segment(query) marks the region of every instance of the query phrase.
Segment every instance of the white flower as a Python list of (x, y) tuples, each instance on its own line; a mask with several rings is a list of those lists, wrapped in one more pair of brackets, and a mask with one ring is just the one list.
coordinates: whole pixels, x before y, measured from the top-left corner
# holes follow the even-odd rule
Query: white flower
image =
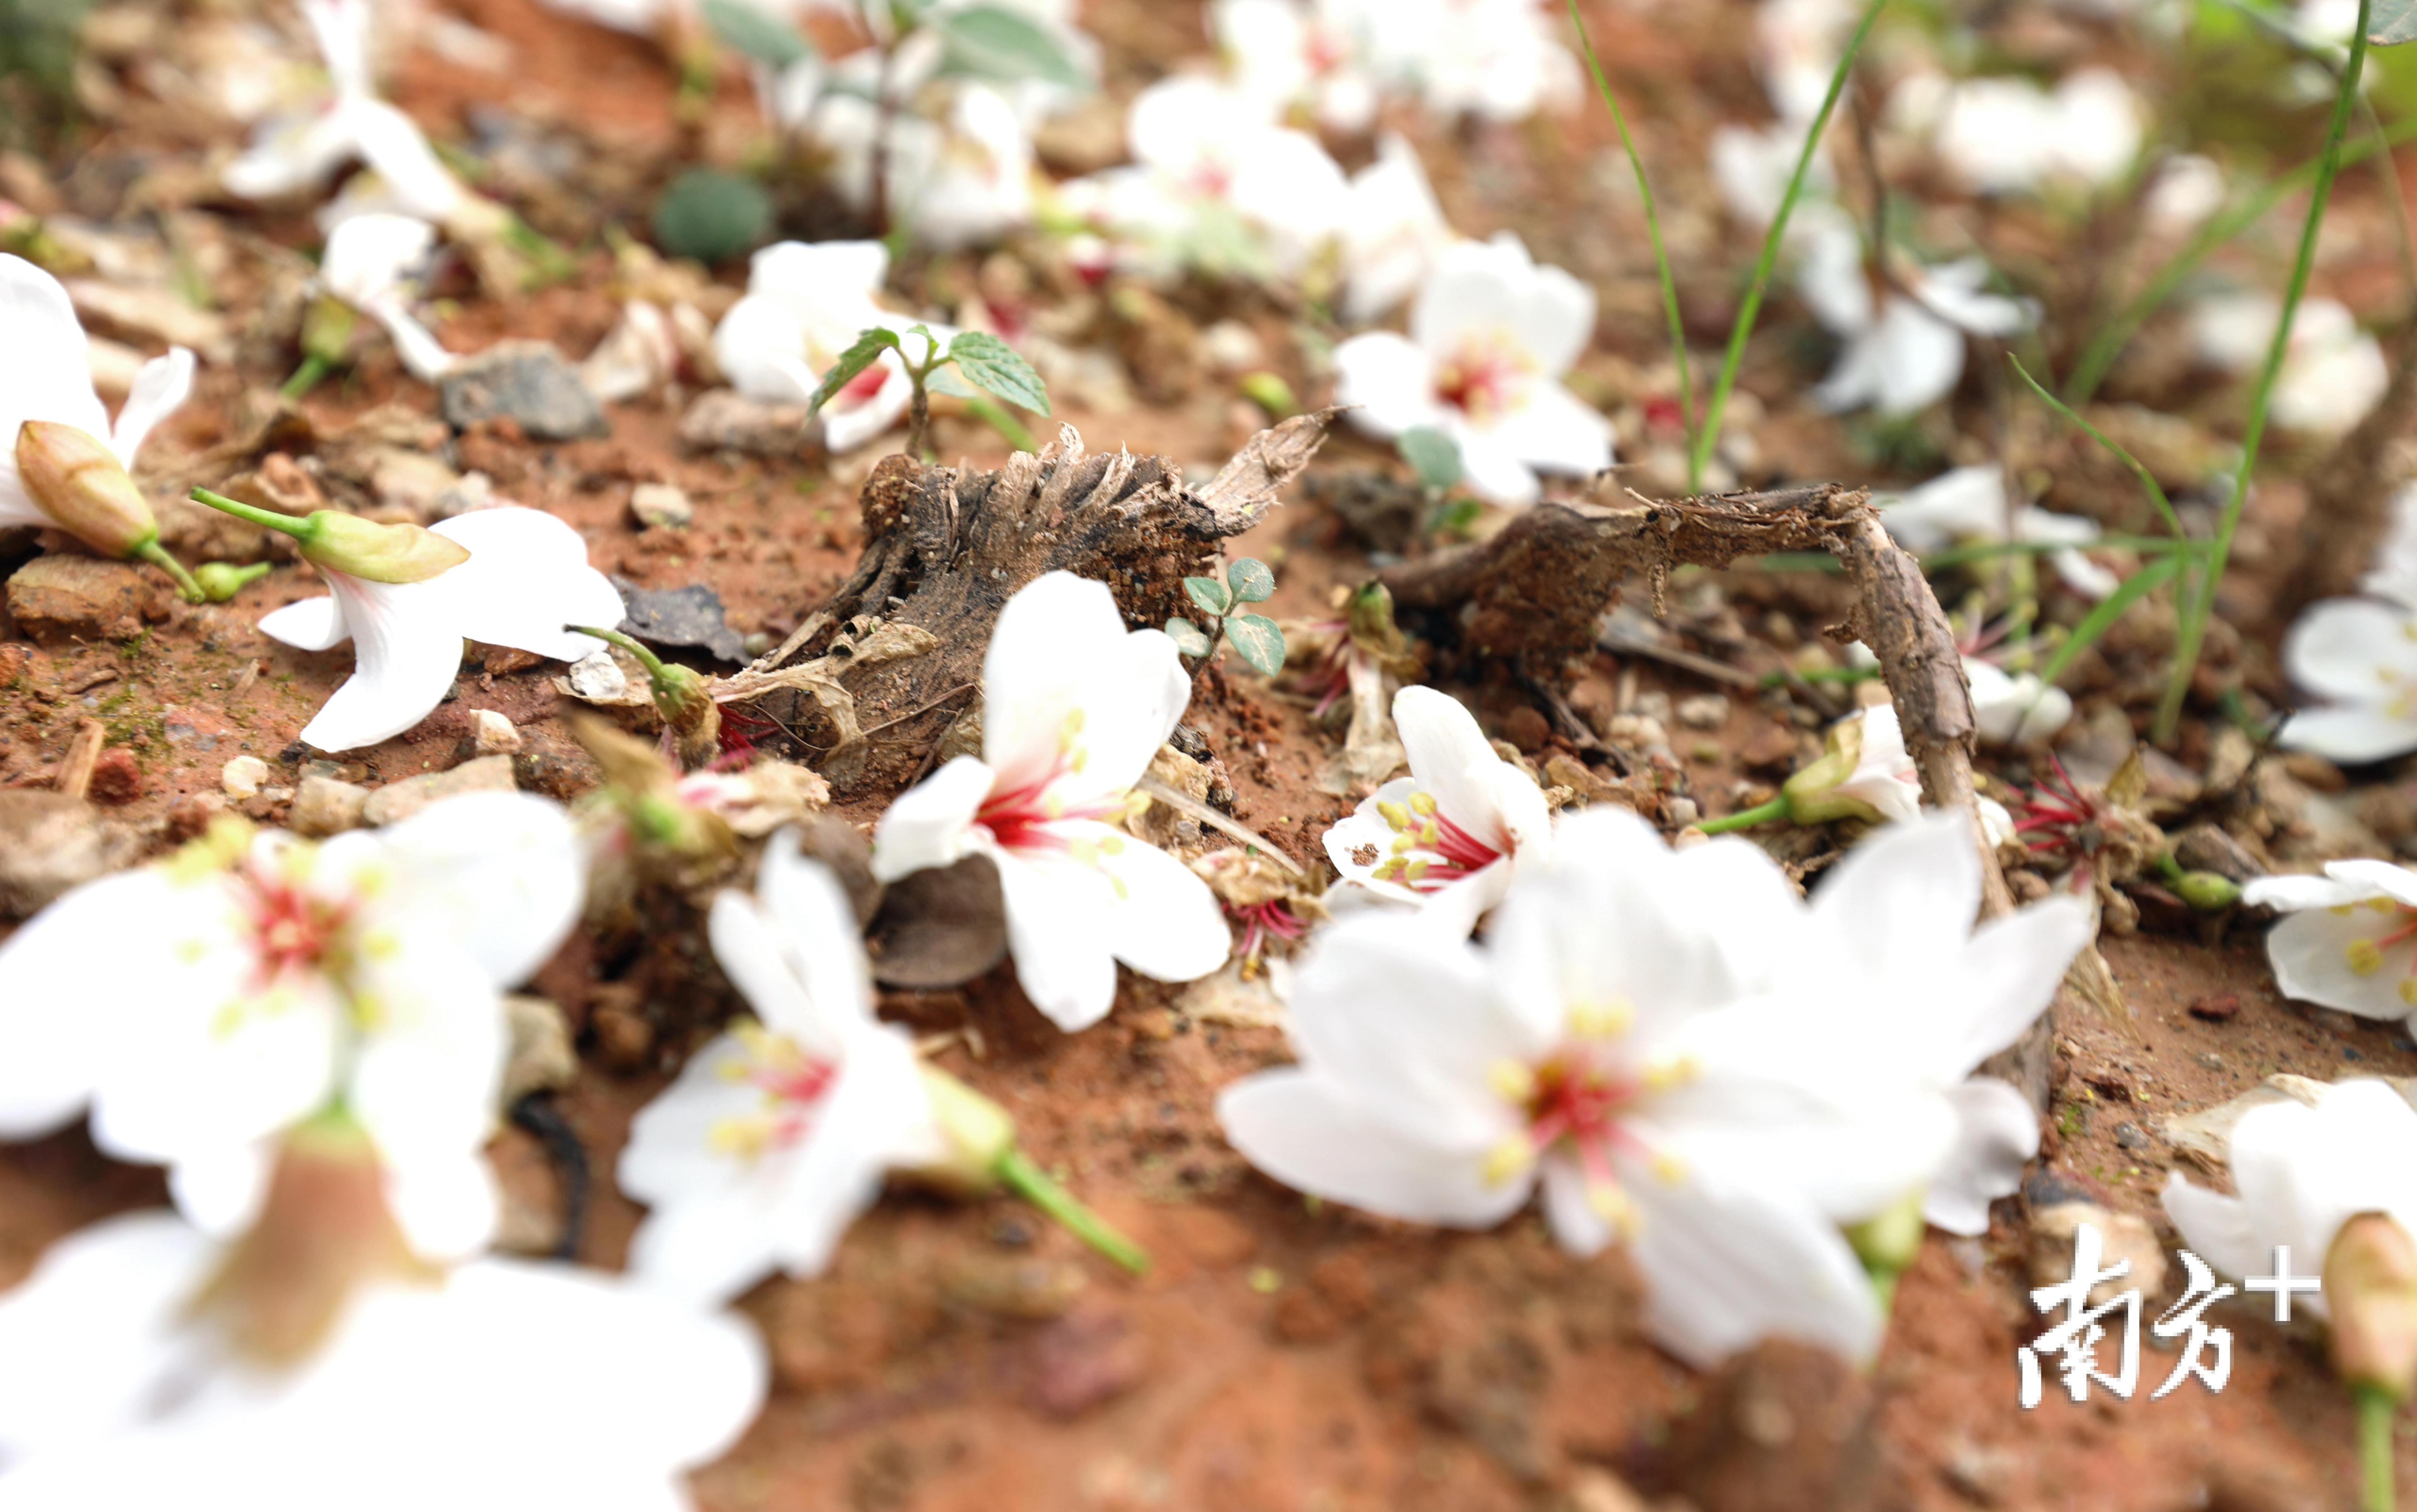
[[(2355, 426), (2378, 403), (2389, 383), (2389, 365), (2377, 340), (2360, 329), (2350, 310), (2335, 300), (2313, 296), (2300, 303), (2268, 413), (2275, 424), (2325, 436), (2339, 435)], [(2192, 314), (2193, 332), (2202, 359), (2232, 372), (2246, 375), (2262, 369), (2280, 312), (2280, 299), (2261, 292), (2212, 297), (2197, 304)]]
[(1448, 118), (1469, 113), (1498, 122), (1519, 122), (1543, 107), (1566, 108), (1579, 98), (1585, 86), (1577, 60), (1558, 39), (1559, 8), (1536, 0), (1361, 0), (1362, 32), (1372, 38), (1372, 66), (1383, 76), (1417, 92), (1431, 113)]
[(356, 671), (300, 732), (301, 739), (322, 750), (338, 751), (373, 745), (415, 726), (441, 702), (458, 672), (464, 639), (573, 662), (601, 647), (593, 638), (567, 632), (566, 624), (616, 627), (627, 611), (610, 580), (588, 564), (586, 543), (575, 529), (544, 511), (507, 506), (463, 514), (429, 528), (469, 552), (469, 560), (425, 581), (400, 584), (373, 582), (322, 566), (330, 597), (305, 599), (270, 612), (258, 623), (263, 633), (302, 650), (327, 650), (349, 639), (355, 643)]
[(371, 43), (375, 13), (370, 0), (298, 0), (318, 42), (334, 87), (334, 96), (311, 113), (271, 122), (248, 152), (227, 166), (222, 179), (229, 191), (245, 199), (268, 199), (320, 188), (342, 166), (358, 159), (370, 165), (397, 208), (438, 223), (459, 215), (471, 196), (443, 165), (416, 124), (401, 111), (376, 97), (372, 77)]
[(2009, 76), (1968, 79), (1946, 85), (1926, 100), (1933, 88), (1920, 75), (1901, 83), (1892, 99), (1892, 116), (1920, 115), (1938, 157), (1968, 185), (1986, 194), (2031, 191), (2053, 179), (2067, 179), (2093, 189), (2110, 182), (2132, 167), (2141, 142), (2140, 108), (2122, 77), (2104, 68), (2086, 68), (2065, 78), (2052, 94), (2029, 79)]
[(692, 1058), (674, 1085), (637, 1114), (617, 1171), (622, 1188), (654, 1209), (631, 1242), (631, 1267), (639, 1277), (699, 1300), (725, 1301), (776, 1268), (799, 1278), (820, 1273), (849, 1224), (876, 1198), (887, 1168), (918, 1155), (937, 1139), (911, 1041), (904, 1032), (877, 1021), (855, 914), (828, 870), (799, 855), (795, 830), (783, 830), (765, 849), (754, 899), (725, 890), (713, 901), (708, 930), (717, 959), (760, 1018), (740, 1021)]
[[(1801, 123), (1784, 120), (1762, 129), (1725, 125), (1714, 131), (1710, 159), (1712, 175), (1731, 214), (1756, 227), (1766, 228), (1776, 216), (1801, 152), (1805, 131)], [(1792, 245), (1808, 237), (1812, 221), (1840, 221), (1852, 234), (1851, 219), (1826, 197), (1834, 189), (1834, 173), (1826, 157), (1816, 154), (1790, 220), (1786, 239)]]
[(328, 234), (319, 278), (327, 294), (376, 320), (388, 330), (404, 368), (416, 378), (433, 385), (459, 360), (407, 309), (416, 279), (431, 255), (437, 229), (425, 220), (400, 215), (370, 213), (347, 218)]
[(1264, 102), (1269, 113), (1280, 117), (1295, 104), (1303, 105), (1321, 128), (1349, 135), (1366, 130), (1374, 121), (1378, 104), (1377, 86), (1366, 68), (1367, 31), (1377, 19), (1361, 0), (1215, 0), (1209, 25), (1242, 93)]
[(1229, 956), (1230, 933), (1209, 887), (1174, 857), (1125, 831), (1121, 823), (1143, 804), (1132, 792), (1187, 707), (1192, 690), (1173, 643), (1159, 629), (1128, 630), (1105, 585), (1055, 571), (1023, 587), (1001, 611), (984, 662), (983, 757), (959, 756), (891, 805), (875, 831), (873, 868), (883, 882), (980, 854), (996, 866), (1018, 979), (1033, 1004), (1070, 1033), (1099, 1021), (1112, 1008), (1117, 960), (1160, 981), (1190, 981), (1215, 970)]
[(102, 442), (129, 473), (148, 433), (184, 402), (191, 388), (195, 361), (192, 352), (179, 346), (142, 365), (114, 428), (92, 383), (87, 340), (65, 288), (48, 273), (16, 255), (0, 254), (0, 345), (8, 355), (0, 363), (0, 526), (59, 526), (30, 495), (20, 478), (15, 453), (20, 428), (29, 420), (69, 425)]
[(1342, 311), (1346, 322), (1357, 325), (1377, 320), (1419, 290), (1437, 256), (1459, 239), (1445, 219), (1415, 147), (1400, 134), (1389, 132), (1379, 138), (1376, 160), (1352, 177), (1343, 233), (1345, 284)]
[(2116, 575), (2090, 559), (2079, 548), (2098, 538), (2098, 526), (2085, 518), (2052, 513), (2028, 504), (2009, 509), (2002, 467), (1975, 465), (1951, 470), (1900, 496), (1875, 500), (1891, 536), (1908, 550), (1924, 554), (1962, 544), (2011, 540), (2065, 545), (2048, 555), (2051, 563), (2070, 587), (2093, 598), (2104, 598), (2121, 584)]
[[(2028, 1100), (2003, 1080), (1972, 1075), (1979, 1064), (2015, 1041), (2048, 1005), (2071, 960), (2092, 939), (2093, 913), (2083, 900), (2059, 896), (1974, 928), (1982, 894), (1982, 866), (1964, 815), (1934, 812), (1885, 829), (1856, 847), (1816, 888), (1789, 979), (1804, 997), (1780, 997), (1772, 1012), (1803, 1014), (1855, 1046), (1863, 1071), (1887, 1097), (1915, 1096), (1955, 1129), (1954, 1142), (1908, 1191), (1923, 1190), (1925, 1217), (1938, 1227), (1966, 1235), (1986, 1232), (1989, 1202), (2017, 1190), (2023, 1165), (2037, 1152), (2037, 1114)], [(1888, 1203), (1832, 1208), (1832, 1217), (1849, 1223), (1872, 1217)]]
[(2417, 483), (2403, 484), (2389, 502), (2390, 519), (2386, 537), (2378, 550), (2375, 567), (2363, 576), (2360, 585), (2364, 592), (2417, 611)]
[[(910, 43), (889, 66), (890, 108), (885, 112), (875, 101), (885, 78), (879, 48), (862, 50), (832, 65), (809, 57), (784, 72), (773, 87), (773, 113), (783, 124), (810, 135), (831, 158), (830, 180), (842, 198), (859, 211), (871, 207), (874, 161), (884, 161), (884, 202), (893, 221), (926, 245), (944, 251), (996, 241), (1033, 219), (1034, 149), (1022, 114), (1000, 89), (969, 81), (951, 81), (937, 96), (948, 103), (938, 114), (925, 114), (917, 104), (933, 86), (916, 82), (937, 67), (941, 55)], [(885, 152), (874, 151), (886, 129)]]
[[(1908, 822), (1920, 817), (1922, 791), (1919, 773), (1905, 745), (1900, 721), (1893, 704), (1882, 702), (1843, 718), (1831, 732), (1826, 757), (1789, 779), (1786, 794), (1794, 805), (1813, 807), (1815, 816), (1800, 815), (1800, 822), (1822, 822), (1834, 818), (1877, 816), (1883, 824)], [(1839, 812), (1823, 811), (1841, 797), (1862, 807)]]
[(236, 1357), (190, 1308), (226, 1261), (223, 1247), (163, 1212), (114, 1217), (58, 1242), (0, 1307), (0, 1498), (16, 1512), (239, 1505), (256, 1512), (312, 1512), (338, 1504), (360, 1512), (491, 1511), (570, 1504), (599, 1512), (661, 1512), (688, 1505), (680, 1475), (723, 1453), (758, 1412), (768, 1382), (763, 1347), (748, 1326), (568, 1265), (488, 1258), (431, 1278), (378, 1279), (350, 1297), (328, 1341), (298, 1364), (281, 1369)]
[(1808, 123), (1817, 113), (1862, 8), (1853, 0), (1763, 0), (1756, 16), (1756, 65), (1772, 105), (1783, 121)]
[(1466, 937), (1483, 915), (1500, 901), (1516, 872), (1547, 863), (1552, 854), (1553, 827), (1543, 794), (1533, 779), (1497, 754), (1473, 718), (1457, 700), (1432, 688), (1410, 686), (1397, 691), (1391, 711), (1412, 774), (1387, 783), (1325, 833), (1325, 850), (1345, 881), (1382, 898), (1421, 907), (1430, 928)]
[(95, 1143), (119, 1159), (169, 1165), (171, 1188), (186, 1216), (215, 1233), (240, 1230), (256, 1208), (278, 1136), (340, 1101), (369, 1132), (388, 1171), (388, 1198), (415, 1248), (431, 1255), (464, 1254), (483, 1245), (494, 1221), (494, 1192), (480, 1150), (491, 1134), (506, 1045), (499, 993), (535, 972), (569, 931), (581, 902), (583, 871), (573, 829), (556, 805), (522, 794), (470, 794), (439, 803), (388, 830), (349, 832), (316, 846), (281, 831), (265, 831), (232, 852), (212, 839), (160, 863), (82, 885), (48, 908), (0, 947), (0, 1136), (38, 1137), (90, 1109)]
[(1340, 231), (1349, 190), (1345, 174), (1315, 137), (1269, 122), (1265, 103), (1212, 80), (1182, 74), (1151, 84), (1133, 98), (1126, 125), (1135, 166), (1114, 169), (1065, 188), (1070, 203), (1095, 217), (1118, 237), (1171, 250), (1180, 261), (1282, 277), (1294, 275)]
[[(2227, 1159), (2238, 1196), (2227, 1196), (2195, 1186), (2174, 1172), (2161, 1193), (2166, 1210), (2187, 1247), (2221, 1274), (2242, 1278), (2271, 1275), (2276, 1247), (2288, 1246), (2295, 1268), (2323, 1263), (2345, 1224), (2364, 1214), (2382, 1214), (2409, 1233), (2417, 1234), (2417, 1111), (2386, 1081), (2361, 1079), (2323, 1088), (2314, 1107), (2293, 1099), (2262, 1105), (2246, 1113), (2232, 1131)], [(2293, 1306), (2326, 1320), (2333, 1312), (2321, 1293), (2296, 1296)]]
[(2063, 690), (2045, 684), (2035, 673), (2025, 672), (2011, 673), (1978, 657), (1967, 656), (1962, 662), (1970, 693), (1980, 738), (1993, 745), (2021, 747), (2044, 745), (2069, 722), (2074, 709), (2070, 695)]
[(2289, 748), (2314, 751), (2338, 762), (2363, 764), (2417, 749), (2417, 609), (2366, 599), (2329, 599), (2311, 605), (2284, 639), (2283, 661), (2293, 682), (2323, 700), (2325, 705), (2293, 714), (2277, 733), (2278, 743)]
[[(753, 254), (748, 295), (732, 307), (713, 334), (714, 358), (740, 394), (772, 402), (803, 403), (811, 397), (824, 373), (865, 329), (879, 325), (903, 333), (913, 323), (882, 308), (873, 297), (886, 278), (889, 254), (878, 242), (781, 243)], [(883, 435), (907, 412), (913, 385), (895, 353), (886, 353), (828, 401), (820, 413), (827, 449), (835, 455), (855, 449)]]
[(1564, 821), (1553, 865), (1522, 875), (1500, 908), (1482, 953), (1417, 917), (1350, 915), (1323, 931), (1297, 970), (1289, 1027), (1300, 1066), (1249, 1076), (1222, 1093), (1218, 1112), (1230, 1141), (1260, 1170), (1295, 1188), (1406, 1220), (1484, 1230), (1511, 1217), (1542, 1185), (1544, 1216), (1564, 1248), (1589, 1255), (1621, 1237), (1649, 1289), (1647, 1323), (1664, 1345), (1701, 1367), (1766, 1335), (1784, 1332), (1866, 1358), (1877, 1344), (1880, 1314), (1863, 1274), (1827, 1215), (1832, 1207), (1879, 1206), (1916, 1186), (1950, 1139), (1943, 1119), (1916, 1129), (1900, 1115), (1923, 1110), (1867, 1092), (1838, 1036), (1816, 1017), (1736, 1007), (1782, 986), (1798, 915), (1792, 891), (1774, 863), (1749, 843), (1723, 839), (1673, 854), (1641, 820), (1618, 809), (1591, 809)]
[(2192, 231), (2223, 207), (2228, 191), (2223, 170), (2213, 159), (2198, 154), (2177, 154), (2165, 161), (2148, 189), (2147, 208), (2151, 223), (2171, 235)]
[(2381, 860), (2359, 859), (2329, 862), (2323, 877), (2287, 875), (2255, 879), (2242, 889), (2244, 903), (2272, 907), (2288, 915), (2267, 936), (2267, 953), (2279, 987), (2289, 997), (2370, 1018), (2417, 1020), (2417, 872)]
[(2030, 302), (1983, 293), (1989, 275), (1988, 264), (1977, 257), (1936, 266), (1911, 268), (1908, 285), (1913, 297), (1890, 293), (1875, 305), (1859, 256), (1850, 264), (1835, 255), (1810, 257), (1798, 275), (1809, 301), (1824, 323), (1847, 342), (1831, 373), (1815, 392), (1816, 402), (1834, 413), (1869, 406), (1887, 416), (1911, 415), (1950, 395), (1962, 376), (1966, 358), (1966, 335), (2008, 336), (2029, 325), (2036, 314)]
[(1535, 265), (1516, 235), (1506, 232), (1489, 243), (1462, 242), (1438, 254), (1411, 310), (1408, 338), (1381, 330), (1353, 337), (1336, 349), (1337, 401), (1361, 407), (1350, 414), (1355, 425), (1385, 438), (1420, 427), (1439, 428), (1458, 445), (1468, 487), (1497, 503), (1516, 507), (1534, 503), (1541, 495), (1540, 471), (1585, 476), (1612, 463), (1612, 426), (1558, 381), (1591, 340), (1595, 309), (1592, 290), (1560, 268)]

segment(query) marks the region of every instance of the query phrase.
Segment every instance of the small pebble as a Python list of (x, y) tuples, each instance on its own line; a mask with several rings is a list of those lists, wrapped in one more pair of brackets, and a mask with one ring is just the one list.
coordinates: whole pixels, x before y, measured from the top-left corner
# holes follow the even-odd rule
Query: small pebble
[(496, 711), (481, 709), (472, 713), (472, 737), (477, 755), (512, 754), (521, 750), (524, 744), (523, 736), (508, 718)]
[(1699, 807), (1692, 798), (1674, 796), (1665, 800), (1664, 806), (1665, 817), (1670, 824), (1681, 828), (1697, 824), (1702, 816)]
[(581, 698), (598, 702), (610, 702), (625, 696), (629, 689), (627, 678), (608, 650), (600, 650), (572, 664), (569, 669), (568, 681), (572, 692)]
[(2241, 1001), (2237, 993), (2218, 993), (2202, 997), (2190, 1004), (2187, 1010), (2192, 1017), (2213, 1022), (2228, 1021), (2240, 1014)]
[(268, 778), (267, 764), (257, 756), (248, 754), (236, 757), (225, 764), (221, 773), (221, 789), (230, 798), (243, 799), (257, 796)]
[(313, 838), (322, 838), (360, 826), (371, 794), (369, 789), (347, 781), (315, 774), (303, 777), (287, 821), (296, 833)]
[(2221, 1056), (2214, 1052), (2201, 1052), (2197, 1057), (2198, 1064), (2207, 1068), (2219, 1071), (2227, 1069), (2227, 1065)]
[(1710, 731), (1722, 728), (1727, 721), (1730, 710), (1729, 701), (1725, 696), (1717, 694), (1689, 696), (1676, 703), (1676, 716), (1679, 722), (1692, 729)]
[(631, 503), (631, 512), (641, 525), (650, 528), (676, 528), (688, 526), (694, 519), (693, 507), (685, 491), (674, 485), (656, 483), (641, 483), (633, 489)]
[(2115, 1140), (2120, 1147), (2129, 1150), (2140, 1150), (2150, 1148), (2152, 1141), (2136, 1124), (2124, 1123), (2118, 1126), (2115, 1131)]

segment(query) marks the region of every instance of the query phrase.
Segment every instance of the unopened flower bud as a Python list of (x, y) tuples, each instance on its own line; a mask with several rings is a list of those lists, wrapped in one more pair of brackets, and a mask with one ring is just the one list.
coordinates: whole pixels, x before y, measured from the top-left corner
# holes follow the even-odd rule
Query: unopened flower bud
[(427, 581), (470, 559), (468, 550), (451, 539), (414, 524), (381, 523), (334, 510), (319, 510), (301, 522), (305, 531), (297, 536), (299, 554), (315, 565), (367, 581), (399, 584)]
[(209, 602), (226, 602), (235, 597), (244, 586), (270, 571), (271, 564), (264, 562), (240, 567), (231, 564), (211, 562), (193, 569), (193, 577)]
[(118, 559), (132, 557), (158, 539), (158, 527), (151, 507), (118, 459), (100, 439), (77, 427), (58, 422), (29, 420), (23, 423), (15, 444), (15, 461), (27, 493), (52, 522), (102, 554)]
[(1864, 727), (1862, 718), (1849, 718), (1832, 725), (1827, 735), (1825, 755), (1788, 778), (1782, 789), (1790, 820), (1805, 826), (1850, 818), (1877, 822), (1881, 816), (1868, 804), (1835, 791), (1851, 778), (1862, 761)]
[(300, 333), (299, 344), (304, 355), (330, 367), (341, 365), (346, 359), (358, 317), (352, 308), (330, 294), (319, 294), (306, 312)]
[(2211, 914), (2223, 912), (2238, 903), (2242, 896), (2242, 887), (2230, 879), (2212, 871), (2189, 869), (2169, 880), (2172, 890), (2197, 911)]
[(2326, 1256), (2321, 1274), (2323, 1293), (2331, 1317), (2332, 1355), (2336, 1373), (2346, 1383), (2380, 1392), (2395, 1401), (2405, 1401), (2417, 1384), (2417, 1243), (2400, 1224), (2383, 1213), (2368, 1212), (2350, 1218), (2337, 1233)]
[(718, 705), (712, 698), (707, 678), (686, 667), (658, 660), (648, 667), (651, 698), (669, 728), (682, 763), (692, 768), (707, 764), (719, 754), (721, 718)]
[(1923, 1193), (1915, 1191), (1869, 1219), (1846, 1227), (1845, 1235), (1868, 1272), (1877, 1277), (1893, 1278), (1908, 1269), (1917, 1257), (1925, 1231)]
[(939, 1140), (937, 1157), (913, 1170), (916, 1176), (945, 1190), (968, 1197), (996, 1189), (1000, 1185), (1000, 1167), (1015, 1150), (1015, 1130), (1012, 1119), (1001, 1106), (944, 1071), (925, 1065), (920, 1069)]
[(386, 1199), (384, 1169), (370, 1136), (345, 1113), (330, 1113), (296, 1127), (284, 1137), (255, 1223), (229, 1250), (218, 1270), (189, 1304), (190, 1314), (220, 1328), (230, 1347), (245, 1357), (268, 1365), (291, 1365), (308, 1356), (331, 1335), (356, 1290), (380, 1278), (423, 1278), (433, 1271), (413, 1256)]

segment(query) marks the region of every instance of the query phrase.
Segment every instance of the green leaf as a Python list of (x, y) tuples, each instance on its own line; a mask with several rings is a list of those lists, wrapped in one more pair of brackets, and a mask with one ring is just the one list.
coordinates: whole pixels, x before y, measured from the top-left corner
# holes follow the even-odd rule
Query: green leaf
[(1433, 427), (1417, 427), (1404, 432), (1396, 439), (1397, 449), (1417, 473), (1424, 486), (1439, 492), (1449, 491), (1459, 483), (1463, 476), (1462, 459), (1456, 442), (1443, 431)]
[(926, 376), (926, 386), (930, 392), (960, 399), (970, 399), (978, 397), (979, 391), (950, 367), (943, 365), (934, 370)]
[(2132, 604), (2177, 576), (2186, 554), (2179, 552), (2157, 558), (2128, 578), (2104, 600), (2100, 601), (2057, 649), (2038, 673), (2043, 682), (2052, 686), (2075, 659), (2099, 639)]
[(692, 167), (674, 180), (655, 205), (652, 220), (656, 242), (666, 253), (711, 265), (724, 262), (749, 251), (768, 239), (773, 224), (773, 204), (764, 189), (751, 179), (716, 170)]
[(815, 55), (815, 50), (802, 35), (744, 0), (702, 0), (701, 13), (715, 36), (725, 45), (750, 58), (782, 70)]
[(1002, 399), (1045, 416), (1052, 413), (1045, 387), (1033, 367), (1003, 340), (986, 333), (970, 331), (958, 334), (951, 342), (948, 353), (966, 379)]
[(936, 24), (945, 44), (942, 72), (1011, 82), (1025, 79), (1041, 79), (1077, 90), (1087, 90), (1092, 83), (1051, 31), (1018, 11), (1000, 5), (978, 5), (939, 17)]
[(1265, 675), (1273, 676), (1283, 668), (1286, 654), (1284, 637), (1280, 627), (1272, 619), (1258, 614), (1242, 614), (1228, 619), (1224, 626), (1226, 639), (1249, 665)]
[(873, 327), (860, 332), (854, 343), (841, 355), (822, 377), (809, 401), (808, 415), (813, 415), (843, 387), (874, 363), (885, 349), (896, 349), (900, 343), (897, 335), (885, 327)]
[(1263, 602), (1273, 595), (1276, 585), (1274, 575), (1265, 564), (1255, 559), (1244, 558), (1231, 563), (1227, 571), (1227, 582), (1231, 585), (1233, 600), (1242, 603)]
[(2367, 31), (2368, 41), (2377, 46), (2392, 46), (2417, 40), (2417, 0), (2372, 0), (2369, 9)]
[(1207, 658), (1213, 649), (1213, 644), (1206, 633), (1189, 620), (1180, 616), (1170, 618), (1165, 627), (1165, 633), (1174, 641), (1180, 654), (1196, 658)]
[(1222, 617), (1232, 608), (1232, 599), (1225, 585), (1214, 579), (1200, 577), (1186, 577), (1181, 581), (1189, 598), (1209, 615)]

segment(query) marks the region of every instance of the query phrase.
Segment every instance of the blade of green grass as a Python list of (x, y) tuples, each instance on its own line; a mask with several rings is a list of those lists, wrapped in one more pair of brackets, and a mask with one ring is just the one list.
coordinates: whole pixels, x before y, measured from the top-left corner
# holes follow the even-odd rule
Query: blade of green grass
[[(1635, 178), (1657, 269), (1676, 366), (1682, 427), (1691, 448), (1695, 435), (1692, 382), (1682, 319), (1674, 278), (1659, 223), (1656, 202), (1649, 177), (1619, 105), (1602, 68), (1575, 0), (1568, 0), (1569, 12), (1596, 90), (1609, 111)], [(1691, 484), (1699, 485), (1691, 473)]]
[(1699, 492), (1712, 448), (1716, 445), (1725, 406), (1769, 287), (1786, 228), (1829, 122), (1862, 48), (1888, 0), (1871, 0), (1832, 75), (1825, 98), (1809, 129), (1805, 142), (1761, 249), (1749, 288), (1736, 318), (1718, 377), (1709, 396), (1702, 425), (1689, 452), (1690, 491)]
[(2120, 584), (2113, 593), (2094, 606), (2043, 666), (2038, 673), (2045, 684), (2054, 685), (2072, 661), (2102, 636), (2131, 605), (2178, 576), (2186, 554), (2177, 552), (2149, 563)]
[(2174, 662), (2151, 733), (2160, 744), (2169, 742), (2176, 732), (2220, 582), (2243, 508), (2297, 312), (2310, 280), (2318, 237), (2343, 155), (2342, 146), (2354, 108), (2367, 49), (2367, 26), (2372, 0), (2359, 0), (2357, 26), (2337, 93), (2291, 277), (2283, 300), (2277, 325), (2253, 396), (2240, 460), (2215, 537), (2188, 594), (2179, 627)]
[(2008, 353), (2008, 360), (2022, 380), (2045, 403), (2125, 463), (2136, 476), (2163, 519), (2177, 538), (2184, 537), (2186, 533), (2166, 493), (2147, 468), (2132, 454), (2041, 386), (2014, 354)]

